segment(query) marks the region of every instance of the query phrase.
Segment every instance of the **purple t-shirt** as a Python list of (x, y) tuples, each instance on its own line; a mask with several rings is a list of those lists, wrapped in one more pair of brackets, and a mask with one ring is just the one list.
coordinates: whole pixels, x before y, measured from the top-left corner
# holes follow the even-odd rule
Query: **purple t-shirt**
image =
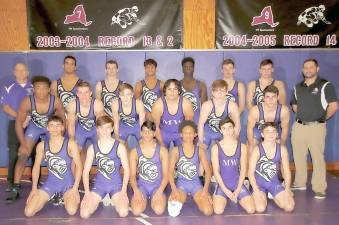
[[(10, 106), (13, 110), (17, 112), (19, 108), (21, 101), (27, 96), (32, 94), (33, 87), (31, 83), (27, 82), (24, 86), (21, 85), (15, 81), (12, 82), (3, 86), (3, 89), (1, 95), (1, 104)], [(16, 119), (8, 115), (8, 116), (10, 120), (14, 120)]]

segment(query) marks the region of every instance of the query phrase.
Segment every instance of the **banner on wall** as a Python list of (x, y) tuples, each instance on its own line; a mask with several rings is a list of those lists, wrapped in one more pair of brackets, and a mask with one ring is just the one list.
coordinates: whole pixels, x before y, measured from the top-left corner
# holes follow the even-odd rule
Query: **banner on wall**
[(29, 17), (30, 48), (39, 50), (54, 49), (60, 50), (83, 49), (178, 49), (182, 47), (182, 0), (125, 0), (121, 1), (113, 0), (81, 0), (30, 0), (27, 8)]
[(274, 0), (255, 1), (247, 0), (236, 0), (232, 1), (224, 0), (217, 0), (216, 15), (216, 45), (218, 49), (247, 48), (329, 48), (338, 48), (339, 28), (339, 1), (335, 0), (311, 1), (304, 0), (296, 1)]

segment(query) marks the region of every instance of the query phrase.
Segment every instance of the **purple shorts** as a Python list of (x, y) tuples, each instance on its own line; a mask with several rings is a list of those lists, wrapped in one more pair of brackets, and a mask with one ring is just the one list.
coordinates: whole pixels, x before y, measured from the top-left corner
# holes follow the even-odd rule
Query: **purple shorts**
[(140, 126), (138, 125), (134, 126), (136, 127), (132, 127), (122, 126), (122, 124), (119, 128), (119, 135), (122, 140), (127, 141), (127, 138), (130, 136), (134, 136), (137, 140), (138, 141), (139, 141), (141, 137), (140, 134)]
[(77, 144), (83, 149), (85, 148), (86, 141), (89, 140), (90, 140), (92, 144), (96, 143), (97, 139), (96, 130), (95, 126), (91, 131), (88, 131), (84, 129), (79, 125), (77, 123), (75, 131), (75, 139)]
[(222, 139), (222, 135), (221, 133), (212, 131), (208, 128), (204, 127), (204, 135), (203, 140), (204, 144), (206, 144), (208, 148), (213, 142), (220, 141)]
[(201, 183), (200, 179), (196, 179), (191, 181), (183, 181), (178, 179), (176, 184), (177, 188), (178, 188), (185, 192), (185, 193), (190, 195), (193, 196), (195, 195), (197, 191), (201, 190), (203, 187)]
[(146, 185), (148, 186), (140, 184), (138, 186), (140, 190), (143, 194), (145, 198), (151, 199), (153, 196), (155, 192), (159, 187), (158, 185)]
[(60, 193), (64, 194), (67, 191), (73, 187), (74, 182), (73, 180), (65, 181), (65, 180), (58, 182), (53, 181), (55, 182), (50, 181), (47, 179), (41, 188), (41, 190), (45, 191), (49, 196), (51, 199), (55, 193)]
[(161, 134), (163, 141), (163, 142), (168, 150), (170, 147), (171, 142), (173, 141), (174, 146), (177, 146), (181, 145), (181, 139), (180, 134), (176, 132), (177, 133), (171, 133), (164, 131), (166, 130), (161, 130)]
[(92, 191), (96, 193), (103, 198), (105, 197), (107, 193), (109, 194), (112, 199), (112, 197), (113, 195), (118, 192), (121, 191), (122, 185), (122, 183), (110, 183), (112, 182), (104, 184), (102, 183), (99, 184), (97, 183), (96, 182), (92, 188)]
[(38, 143), (37, 142), (41, 136), (45, 136), (47, 133), (47, 129), (45, 128), (40, 128), (36, 126), (33, 122), (29, 122), (29, 123), (25, 131), (25, 138), (33, 140), (34, 143)]
[[(249, 196), (250, 194), (247, 188), (243, 185), (242, 184), (241, 190), (237, 198), (239, 200), (240, 200), (245, 197)], [(224, 192), (223, 192), (219, 186), (220, 185), (216, 185), (214, 193), (214, 195), (218, 195), (224, 197), (224, 198), (228, 198)], [(232, 192), (235, 190), (231, 190)]]
[(270, 192), (272, 195), (274, 197), (281, 192), (285, 190), (285, 189), (279, 181), (273, 180), (275, 181), (267, 182), (257, 182), (257, 184), (260, 190), (261, 191), (265, 193)]

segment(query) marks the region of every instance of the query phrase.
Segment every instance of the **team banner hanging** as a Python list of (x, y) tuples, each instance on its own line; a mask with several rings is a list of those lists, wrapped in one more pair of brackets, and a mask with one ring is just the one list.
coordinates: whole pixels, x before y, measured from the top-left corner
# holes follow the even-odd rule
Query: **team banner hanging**
[(338, 48), (339, 26), (339, 2), (335, 0), (312, 1), (304, 0), (287, 1), (285, 0), (258, 1), (246, 0), (217, 0), (216, 13), (216, 44), (217, 48), (225, 49), (232, 48), (331, 48)]
[(29, 0), (28, 7), (30, 43), (30, 48), (43, 50), (48, 49), (123, 49), (177, 49), (182, 47), (182, 0), (84, 0)]

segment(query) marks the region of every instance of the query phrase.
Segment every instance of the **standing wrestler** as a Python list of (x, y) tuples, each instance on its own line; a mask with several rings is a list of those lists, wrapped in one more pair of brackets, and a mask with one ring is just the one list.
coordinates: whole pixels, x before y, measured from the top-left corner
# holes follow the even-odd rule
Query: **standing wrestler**
[[(197, 125), (191, 120), (185, 120), (180, 125), (180, 135), (182, 139), (182, 144), (174, 147), (170, 153), (169, 174), (169, 181), (172, 191), (169, 197), (169, 212), (171, 216), (175, 216), (179, 215), (182, 205), (186, 200), (188, 195), (192, 196), (200, 211), (207, 216), (211, 215), (213, 212), (212, 198), (208, 191), (212, 172), (211, 171), (210, 166), (206, 158), (205, 150), (199, 147), (195, 143), (195, 139), (197, 135)], [(205, 182), (203, 186), (199, 178), (199, 166), (201, 163), (205, 172)], [(180, 207), (172, 208), (171, 203), (174, 201), (181, 202)], [(177, 179), (175, 183), (174, 177), (175, 169), (177, 174)]]
[(236, 103), (227, 98), (227, 85), (226, 81), (220, 79), (213, 82), (212, 85), (212, 99), (206, 102), (202, 106), (198, 127), (198, 132), (199, 140), (200, 144), (206, 148), (208, 148), (213, 142), (221, 140), (222, 136), (220, 129), (220, 121), (228, 117), (232, 118), (235, 123), (235, 134), (238, 138), (240, 131), (240, 117), (238, 107)]
[(152, 120), (151, 111), (152, 113), (152, 107), (156, 100), (161, 96), (164, 84), (163, 81), (159, 80), (156, 75), (157, 63), (154, 59), (146, 59), (144, 62), (145, 76), (144, 80), (138, 81), (135, 86), (135, 98), (137, 99), (141, 99), (144, 105), (146, 113), (146, 119), (148, 120)]
[[(64, 119), (64, 110), (61, 101), (56, 97), (50, 94), (50, 89), (51, 81), (47, 77), (41, 76), (35, 76), (32, 78), (33, 94), (24, 98), (20, 105), (17, 115), (15, 125), (16, 133), (20, 143), (20, 146), (18, 150), (18, 159), (15, 166), (14, 181), (10, 196), (6, 200), (10, 203), (16, 200), (19, 196), (19, 192), (20, 184), (26, 162), (31, 153), (34, 146), (38, 141), (40, 137), (46, 135), (47, 131), (46, 128), (48, 119), (50, 116), (55, 114)], [(28, 125), (24, 131), (23, 124), (29, 114), (31, 118)]]
[[(114, 205), (117, 212), (120, 217), (126, 217), (128, 214), (128, 206), (129, 202), (127, 194), (127, 188), (129, 177), (129, 169), (127, 153), (125, 146), (118, 141), (112, 138), (113, 126), (113, 122), (111, 118), (105, 115), (98, 118), (96, 122), (98, 137), (97, 141), (88, 148), (87, 153), (86, 161), (84, 165), (83, 178), (85, 193), (84, 197), (81, 203), (80, 212), (80, 216), (85, 219), (89, 218), (96, 210), (99, 204), (104, 197), (109, 194), (111, 198), (111, 203)], [(92, 165), (94, 159), (96, 161), (97, 167), (96, 182), (90, 191), (89, 185), (89, 175)], [(120, 170), (121, 165), (124, 171), (123, 177), (121, 177)]]
[(64, 68), (64, 74), (58, 79), (53, 81), (51, 87), (51, 92), (53, 95), (59, 97), (62, 102), (65, 109), (66, 109), (69, 102), (75, 99), (76, 95), (76, 86), (80, 79), (77, 75), (76, 72), (76, 58), (72, 56), (69, 55), (64, 58), (63, 70)]
[(118, 65), (117, 61), (113, 60), (108, 60), (105, 65), (106, 69), (106, 75), (105, 79), (98, 82), (97, 81), (96, 88), (96, 99), (100, 100), (103, 103), (105, 112), (108, 116), (112, 117), (112, 109), (111, 105), (113, 100), (117, 99), (119, 96), (119, 87), (122, 83), (122, 82), (118, 77)]
[[(98, 117), (104, 114), (104, 109), (103, 105), (101, 101), (92, 97), (92, 93), (90, 84), (86, 81), (80, 81), (76, 87), (76, 98), (69, 103), (67, 109), (68, 131), (70, 138), (74, 138), (80, 150), (84, 150), (87, 140), (90, 140), (92, 144), (96, 142), (96, 133), (95, 122)], [(82, 152), (82, 159), (84, 163), (85, 154)]]
[(244, 111), (245, 107), (245, 102), (246, 98), (245, 93), (245, 86), (241, 81), (235, 80), (234, 75), (235, 77), (235, 64), (233, 60), (231, 59), (225, 59), (222, 64), (222, 79), (226, 81), (228, 86), (228, 88), (227, 97), (232, 100), (236, 103), (238, 104), (239, 112), (240, 116), (243, 111)]
[(114, 124), (114, 134), (116, 139), (122, 141), (120, 142), (127, 143), (128, 136), (134, 136), (139, 142), (140, 136), (140, 128), (144, 121), (145, 117), (145, 112), (144, 107), (141, 100), (134, 98), (133, 87), (127, 83), (122, 83), (119, 88), (119, 98), (115, 99), (112, 103), (112, 112)]
[[(64, 136), (64, 130), (65, 128), (63, 119), (57, 116), (53, 116), (48, 119), (47, 129), (49, 133), (49, 137), (37, 145), (36, 152), (36, 158), (32, 172), (32, 190), (26, 202), (26, 206), (24, 212), (27, 217), (32, 217), (43, 208), (50, 198), (52, 198), (55, 193), (62, 193), (66, 210), (69, 215), (74, 215), (77, 211), (80, 201), (80, 196), (78, 190), (82, 172), (82, 166), (80, 156), (75, 141)], [(40, 165), (43, 159), (47, 162), (48, 174), (45, 183), (38, 190), (38, 181), (40, 170)], [(73, 177), (71, 167), (73, 161), (76, 169)]]
[(14, 173), (15, 165), (17, 158), (17, 153), (19, 146), (19, 141), (15, 132), (15, 122), (21, 101), (28, 95), (32, 94), (32, 89), (33, 87), (31, 83), (28, 79), (29, 73), (26, 64), (22, 63), (17, 63), (14, 67), (13, 73), (15, 80), (12, 82), (4, 86), (4, 89), (2, 93), (1, 100), (2, 109), (7, 115), (9, 119), (7, 134), (7, 144), (9, 151), (8, 171), (7, 180), (7, 186), (6, 191), (9, 192), (13, 186), (14, 178)]
[(145, 121), (141, 128), (141, 136), (140, 145), (130, 151), (130, 183), (134, 193), (131, 203), (132, 212), (136, 216), (140, 215), (146, 208), (148, 199), (151, 199), (151, 206), (154, 212), (158, 215), (162, 215), (166, 208), (166, 198), (164, 191), (168, 182), (168, 150), (158, 144), (155, 138), (155, 133), (156, 127), (154, 122), (149, 121)]
[(152, 108), (152, 116), (156, 125), (156, 137), (160, 144), (165, 146), (168, 150), (172, 141), (177, 147), (181, 142), (179, 131), (179, 127), (180, 123), (184, 120), (188, 120), (193, 119), (194, 113), (192, 105), (190, 101), (182, 96), (181, 95), (181, 86), (179, 81), (175, 79), (170, 79), (165, 82), (163, 90), (164, 96), (158, 99), (154, 104)]
[(260, 65), (259, 74), (260, 72), (260, 77), (258, 80), (250, 81), (248, 85), (247, 91), (247, 95), (246, 99), (247, 103), (247, 108), (250, 109), (255, 105), (264, 101), (264, 99), (263, 90), (269, 85), (273, 85), (277, 87), (279, 91), (279, 99), (278, 99), (280, 104), (285, 105), (286, 103), (286, 94), (284, 81), (276, 80), (273, 77), (274, 68), (273, 67), (273, 63), (271, 59), (265, 59), (261, 61)]
[(326, 199), (326, 193), (327, 184), (326, 177), (326, 164), (324, 154), (325, 150), (326, 130), (326, 121), (330, 119), (336, 112), (338, 109), (338, 104), (335, 89), (332, 83), (319, 77), (318, 73), (320, 68), (316, 59), (308, 59), (304, 61), (302, 69), (304, 80), (295, 86), (291, 102), (293, 110), (296, 114), (296, 120), (292, 127), (291, 136), (291, 141), (293, 149), (293, 153), (296, 170), (295, 178), (293, 188), (299, 190), (306, 190), (307, 176), (307, 156), (309, 151), (311, 156), (313, 165), (313, 171), (311, 183), (314, 194), (314, 198), (319, 199)]
[(207, 99), (207, 91), (206, 84), (202, 81), (198, 80), (193, 77), (194, 69), (195, 62), (193, 58), (189, 57), (185, 57), (181, 62), (182, 66), (182, 70), (184, 74), (184, 78), (180, 81), (182, 86), (182, 92), (181, 94), (189, 100), (192, 104), (194, 112), (194, 120), (197, 124), (199, 120), (201, 104), (205, 102)]
[(228, 199), (234, 202), (238, 202), (245, 211), (250, 214), (255, 213), (255, 208), (252, 196), (251, 197), (249, 190), (244, 186), (244, 181), (247, 170), (247, 147), (235, 138), (235, 129), (234, 131), (235, 123), (228, 117), (220, 122), (220, 127), (223, 137), (221, 141), (212, 146), (211, 161), (212, 161), (213, 173), (217, 183), (213, 197), (213, 202), (214, 212), (217, 214), (223, 214)]
[(269, 85), (264, 89), (263, 93), (264, 97), (264, 101), (258, 105), (254, 106), (250, 109), (248, 117), (247, 132), (249, 147), (250, 151), (260, 142), (262, 138), (261, 133), (262, 128), (265, 122), (274, 122), (278, 130), (278, 139), (282, 145), (285, 145), (288, 135), (289, 121), (290, 115), (288, 107), (284, 105), (278, 104), (279, 93), (279, 89), (273, 85)]
[[(289, 165), (289, 161), (288, 152), (286, 146), (277, 143), (276, 140), (278, 136), (277, 126), (272, 122), (266, 122), (262, 129), (262, 133), (263, 141), (256, 146), (251, 154), (249, 162), (249, 171), (248, 173), (250, 182), (253, 189), (253, 195), (256, 211), (260, 213), (265, 211), (267, 204), (267, 193), (269, 192), (273, 197), (273, 201), (281, 208), (287, 212), (291, 212), (294, 208), (294, 202), (293, 195), (290, 188), (291, 180), (291, 173)], [(284, 187), (280, 182), (278, 174), (281, 165), (282, 171), (282, 175), (284, 179)]]

